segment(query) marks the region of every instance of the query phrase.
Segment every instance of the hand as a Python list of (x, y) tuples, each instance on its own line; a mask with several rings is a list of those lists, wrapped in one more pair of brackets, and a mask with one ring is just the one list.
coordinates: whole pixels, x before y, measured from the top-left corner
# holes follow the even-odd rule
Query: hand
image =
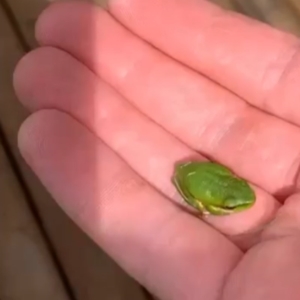
[[(299, 236), (300, 214), (299, 196), (295, 193), (299, 187), (300, 141), (300, 118), (298, 81), (300, 73), (299, 41), (294, 37), (238, 15), (226, 12), (209, 3), (199, 0), (111, 0), (108, 12), (86, 3), (68, 3), (54, 4), (42, 14), (37, 24), (36, 35), (42, 47), (26, 55), (17, 66), (14, 79), (16, 91), (23, 104), (33, 112), (21, 128), (19, 138), (20, 149), (25, 159), (57, 201), (76, 223), (128, 272), (162, 300), (193, 299), (217, 300), (282, 299), (300, 299), (300, 240)], [(226, 165), (253, 184), (257, 197), (256, 203), (251, 209), (231, 216), (198, 219), (178, 205), (182, 203), (170, 180), (176, 162), (188, 157), (209, 158)]]

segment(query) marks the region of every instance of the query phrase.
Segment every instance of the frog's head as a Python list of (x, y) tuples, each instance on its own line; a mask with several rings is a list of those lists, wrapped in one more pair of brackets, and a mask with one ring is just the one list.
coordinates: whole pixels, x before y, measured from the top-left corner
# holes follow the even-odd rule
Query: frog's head
[(228, 187), (224, 193), (225, 197), (223, 202), (222, 207), (232, 212), (237, 212), (249, 208), (254, 204), (255, 198), (255, 194), (251, 187), (249, 185), (245, 180), (235, 177), (230, 179), (230, 183)]

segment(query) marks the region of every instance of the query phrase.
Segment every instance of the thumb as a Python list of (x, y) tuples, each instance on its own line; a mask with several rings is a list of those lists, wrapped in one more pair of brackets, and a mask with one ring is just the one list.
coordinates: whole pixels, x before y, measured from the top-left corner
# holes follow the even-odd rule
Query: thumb
[(300, 219), (300, 194), (295, 194), (287, 199), (284, 205), (280, 208), (276, 217), (265, 229), (262, 234), (260, 242), (248, 251), (238, 265), (231, 275), (224, 290), (224, 295), (223, 300), (231, 299), (248, 300), (261, 300), (265, 299), (280, 300), (285, 298), (291, 300), (299, 299), (300, 295)]

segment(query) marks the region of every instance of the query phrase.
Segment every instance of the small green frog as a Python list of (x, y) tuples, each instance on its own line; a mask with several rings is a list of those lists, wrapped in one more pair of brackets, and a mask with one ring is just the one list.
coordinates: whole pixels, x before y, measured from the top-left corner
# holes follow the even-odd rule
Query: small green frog
[(238, 177), (229, 169), (219, 164), (211, 162), (191, 162), (180, 163), (175, 166), (175, 173), (172, 180), (178, 191), (186, 202), (190, 205), (204, 214), (219, 215), (227, 215), (236, 212), (242, 211), (251, 207), (254, 203), (256, 199), (255, 193), (247, 182), (243, 179)]

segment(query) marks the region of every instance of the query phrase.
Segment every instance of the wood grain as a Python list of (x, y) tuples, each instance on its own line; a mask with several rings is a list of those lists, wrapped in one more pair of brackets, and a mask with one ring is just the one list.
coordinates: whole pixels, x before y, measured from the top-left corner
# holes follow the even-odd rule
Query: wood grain
[[(20, 105), (14, 93), (12, 85), (12, 76), (16, 63), (25, 54), (12, 29), (2, 9), (0, 9), (0, 89), (1, 93), (0, 102), (0, 121), (13, 156), (18, 166), (21, 175), (27, 187), (32, 200), (36, 207), (46, 232), (53, 245), (54, 249), (74, 296), (78, 300), (97, 300), (101, 299), (118, 300), (145, 300), (144, 294), (140, 286), (126, 274), (75, 225), (61, 210), (29, 169), (20, 156), (17, 146), (17, 132), (24, 119), (28, 116), (28, 112)], [(27, 31), (26, 38), (32, 45), (32, 26), (25, 26), (27, 20), (36, 19), (36, 14), (43, 5), (40, 0), (31, 1), (26, 1), (26, 10), (23, 4), (24, 11), (19, 8), (17, 18), (23, 13), (23, 21), (19, 24), (24, 24), (23, 32)], [(11, 5), (19, 3), (14, 0)]]
[(211, 2), (216, 4), (225, 9), (231, 10), (235, 10), (236, 8), (234, 4), (231, 0), (208, 0)]
[(34, 217), (27, 203), (22, 189), (12, 169), (7, 157), (1, 144), (0, 145), (0, 189), (1, 193), (0, 210), (0, 299), (27, 300), (70, 300), (66, 292), (65, 288), (58, 272)]
[(233, 0), (234, 3), (236, 3), (237, 7), (240, 7), (241, 11), (247, 15), (254, 18), (269, 24), (279, 29), (293, 34), (299, 36), (300, 34), (300, 19), (297, 13), (292, 7), (288, 1), (276, 0), (251, 0), (253, 1), (245, 0)]
[(300, 16), (300, 1), (298, 0), (286, 0), (289, 5), (291, 6), (294, 11), (298, 16), (299, 18)]

